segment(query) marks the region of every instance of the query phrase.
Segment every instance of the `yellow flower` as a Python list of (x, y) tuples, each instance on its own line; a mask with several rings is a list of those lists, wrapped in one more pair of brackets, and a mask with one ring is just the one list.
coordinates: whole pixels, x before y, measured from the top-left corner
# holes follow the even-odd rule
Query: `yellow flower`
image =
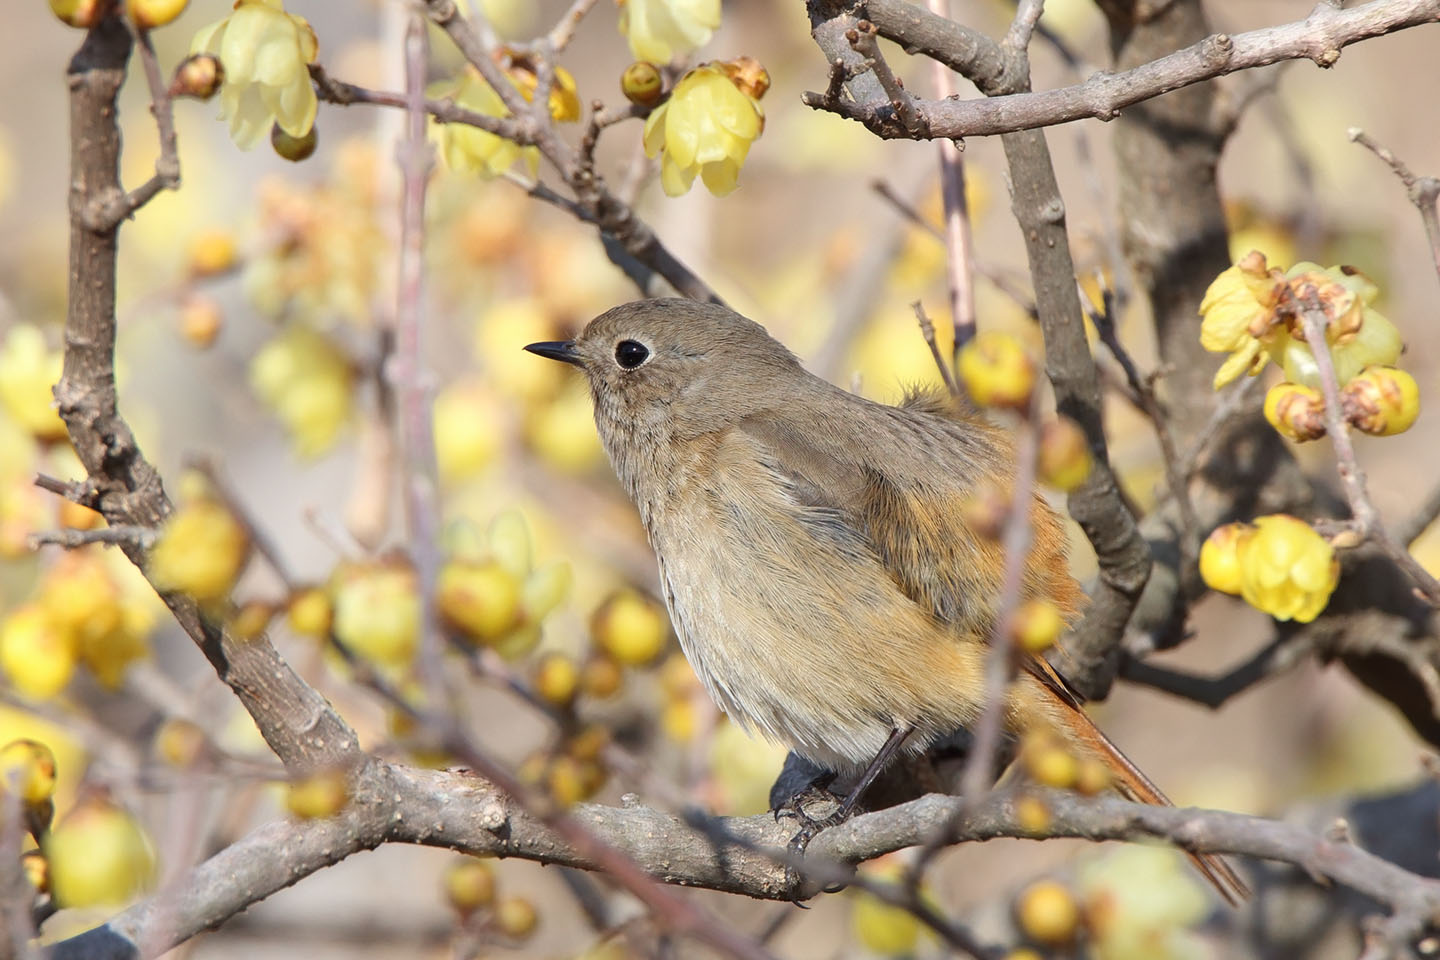
[(1243, 373), (1257, 374), (1271, 357), (1261, 349), (1277, 335), (1273, 330), (1274, 310), (1281, 284), (1279, 272), (1268, 268), (1263, 254), (1253, 251), (1233, 266), (1222, 272), (1208, 288), (1199, 309), (1202, 319), (1200, 341), (1206, 350), (1231, 354), (1214, 377), (1213, 386), (1217, 390)]
[(721, 21), (721, 0), (621, 0), (619, 29), (626, 37), (635, 59), (666, 65), (676, 56), (690, 53), (707, 42)]
[(1340, 567), (1331, 545), (1307, 524), (1291, 516), (1280, 514), (1256, 518), (1254, 533), (1240, 542), (1239, 549), (1241, 595), (1246, 602), (1280, 620), (1307, 623), (1315, 619), (1325, 607), (1338, 582)]
[(1281, 435), (1297, 442), (1314, 440), (1324, 436), (1327, 430), (1324, 418), (1325, 406), (1322, 393), (1311, 387), (1286, 381), (1275, 385), (1267, 392), (1263, 408), (1266, 419)]
[(190, 52), (218, 56), (225, 72), (221, 95), (222, 117), (229, 121), (231, 138), (243, 149), (251, 149), (268, 135), (273, 124), (294, 138), (304, 137), (313, 128), (318, 103), (307, 68), (317, 57), (317, 39), (305, 18), (286, 13), (280, 0), (238, 0), (231, 16), (200, 30), (193, 39)]
[(697, 172), (712, 194), (720, 197), (736, 189), (739, 173), (753, 141), (760, 136), (764, 126), (764, 113), (756, 99), (746, 93), (722, 63), (708, 63), (688, 72), (677, 84), (670, 98), (650, 113), (644, 128), (644, 148), (651, 158), (663, 152), (661, 179), (666, 195), (679, 196), (689, 191)]
[[(552, 118), (559, 122), (577, 122), (581, 114), (581, 105), (575, 80), (572, 74), (563, 67), (555, 66), (553, 80), (547, 104)], [(533, 101), (535, 91), (538, 85), (538, 77), (528, 62), (517, 60), (508, 73), (510, 77), (527, 101)]]
[(1410, 374), (1395, 367), (1383, 366), (1371, 366), (1350, 380), (1342, 390), (1342, 404), (1349, 422), (1365, 433), (1380, 436), (1391, 436), (1407, 431), (1418, 416), (1420, 409), (1418, 385)]
[(962, 347), (958, 359), (958, 373), (973, 401), (983, 407), (997, 406), (1024, 409), (1028, 407), (1036, 376), (1036, 368), (1019, 339), (1003, 331), (987, 330), (976, 335)]
[(1202, 545), (1199, 556), (1199, 570), (1203, 580), (1211, 589), (1233, 595), (1239, 595), (1242, 587), (1241, 548), (1254, 532), (1254, 527), (1248, 523), (1234, 522), (1216, 528)]
[[(533, 172), (538, 164), (538, 149), (524, 146), (466, 123), (448, 123), (441, 125), (442, 153), (450, 170), (474, 173), (484, 177), (493, 177), (504, 173), (522, 156)], [(494, 117), (507, 117), (509, 113), (501, 98), (473, 66), (468, 66), (458, 80), (446, 85), (432, 86), (431, 95), (451, 98), (458, 106), (477, 113)], [(558, 73), (556, 91), (552, 91), (552, 109), (560, 83)]]
[[(1394, 365), (1402, 351), (1403, 343), (1395, 325), (1371, 306), (1378, 296), (1378, 287), (1354, 267), (1336, 266), (1323, 269), (1314, 263), (1301, 262), (1286, 272), (1286, 281), (1297, 298), (1312, 286), (1327, 315), (1326, 338), (1330, 348), (1338, 382), (1342, 387), (1369, 365)], [(1283, 363), (1287, 379), (1315, 388), (1320, 386), (1318, 369), (1308, 345), (1302, 340), (1291, 340), (1277, 359)]]
[(202, 603), (221, 600), (227, 596), (246, 565), (249, 543), (245, 530), (224, 505), (213, 500), (201, 499), (182, 504), (167, 520), (161, 536), (149, 556), (147, 568), (157, 590), (188, 593)]
[(63, 362), (61, 351), (48, 351), (43, 332), (32, 324), (23, 323), (12, 326), (0, 348), (0, 407), (27, 432), (41, 440), (58, 440), (66, 437), (66, 427), (54, 409), (52, 387), (60, 378)]
[(292, 324), (262, 347), (251, 361), (250, 376), (252, 387), (284, 424), (298, 453), (303, 456), (319, 456), (330, 448), (350, 419), (353, 405), (351, 367), (342, 352), (324, 335), (302, 324)]
[(68, 907), (123, 904), (150, 885), (154, 879), (155, 855), (149, 839), (142, 827), (131, 815), (103, 796), (97, 796), (76, 806), (44, 840), (42, 849), (50, 867), (53, 894), (59, 906)]

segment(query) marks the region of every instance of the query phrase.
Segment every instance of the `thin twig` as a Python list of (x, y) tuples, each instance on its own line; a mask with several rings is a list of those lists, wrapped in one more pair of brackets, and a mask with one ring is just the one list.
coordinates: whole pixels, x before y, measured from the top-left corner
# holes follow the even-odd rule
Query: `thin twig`
[(158, 537), (158, 531), (152, 528), (129, 525), (109, 526), (89, 530), (67, 529), (35, 532), (27, 538), (27, 547), (33, 551), (44, 545), (56, 545), (68, 549), (74, 549), (97, 543), (106, 544), (130, 544), (147, 551), (153, 547)]
[(904, 89), (903, 84), (894, 74), (879, 47), (874, 26), (869, 21), (861, 19), (857, 24), (856, 28), (846, 34), (846, 38), (853, 49), (863, 57), (882, 88), (901, 124), (905, 129), (917, 135), (921, 133), (920, 121), (914, 108), (915, 98)]
[(1392, 151), (1376, 142), (1359, 127), (1351, 127), (1347, 132), (1348, 138), (1367, 148), (1390, 167), (1406, 188), (1409, 199), (1416, 207), (1422, 219), (1437, 275), (1440, 278), (1440, 208), (1440, 179), (1429, 176), (1417, 176)]
[(1021, 0), (1017, 4), (1016, 12), (1011, 24), (1002, 42), (1005, 46), (1013, 50), (1022, 50), (1028, 47), (1044, 8), (1044, 0)]
[(1128, 659), (1122, 667), (1121, 675), (1128, 680), (1216, 709), (1233, 697), (1260, 682), (1292, 668), (1305, 661), (1314, 648), (1313, 639), (1305, 634), (1279, 635), (1252, 656), (1219, 676), (1201, 676), (1135, 659)]
[(432, 704), (449, 704), (442, 645), (433, 599), (440, 566), (438, 535), (439, 488), (431, 411), (431, 386), (423, 362), (425, 202), (428, 181), (434, 165), (434, 151), (426, 136), (425, 84), (429, 57), (425, 12), (417, 6), (411, 10), (404, 35), (406, 102), (405, 134), (395, 151), (402, 181), (395, 312), (393, 324), (393, 356), (382, 366), (395, 391), (403, 469), (409, 551), (415, 566), (422, 608), (419, 671)]
[[(940, 179), (945, 222), (944, 237), (947, 255), (947, 284), (954, 332), (952, 363), (957, 358), (965, 343), (974, 336), (976, 325), (976, 311), (974, 291), (975, 258), (966, 186), (966, 171), (960, 143), (942, 139), (938, 144)], [(944, 100), (958, 94), (953, 72), (944, 64), (934, 60), (932, 69), (937, 100)], [(948, 18), (949, 0), (928, 0), (931, 12)]]
[(1396, 542), (1385, 529), (1377, 509), (1369, 497), (1364, 472), (1358, 461), (1344, 416), (1340, 388), (1326, 334), (1329, 318), (1313, 285), (1307, 285), (1300, 295), (1297, 312), (1309, 349), (1315, 360), (1325, 402), (1325, 421), (1337, 461), (1337, 470), (1345, 496), (1351, 510), (1354, 529), (1361, 539), (1369, 539), (1379, 545), (1390, 558), (1409, 575), (1420, 591), (1432, 605), (1440, 604), (1440, 583), (1413, 557), (1405, 546)]
[(950, 363), (942, 355), (937, 343), (934, 325), (924, 310), (921, 301), (916, 300), (912, 304), (921, 332), (949, 394), (954, 398), (962, 395), (961, 389), (952, 371)]
[[(424, 104), (425, 111), (439, 122), (467, 124), (512, 141), (522, 146), (533, 145), (533, 141), (521, 124), (512, 117), (497, 117), (469, 110), (448, 99), (435, 99), (425, 98)], [(365, 104), (408, 109), (407, 94), (373, 90), (333, 78), (318, 64), (311, 64), (309, 70), (319, 98), (326, 102), (342, 106)]]
[[(1125, 108), (1176, 89), (1245, 69), (1264, 66), (1283, 60), (1309, 58), (1322, 68), (1334, 65), (1346, 45), (1428, 23), (1440, 18), (1440, 0), (1375, 0), (1363, 5), (1342, 9), (1320, 3), (1305, 20), (1234, 35), (1216, 34), (1172, 54), (1125, 71), (1098, 74), (1078, 84), (1041, 92), (1012, 92), (970, 100), (915, 101), (916, 123), (929, 137), (951, 139), (1008, 133), (1090, 118), (1112, 120)], [(859, 121), (880, 137), (914, 139), (915, 131), (875, 106), (809, 92), (802, 95), (803, 103)], [(892, 25), (914, 25), (913, 5), (903, 0), (874, 0), (866, 5), (867, 15), (887, 36)], [(964, 74), (973, 64), (976, 46), (967, 33), (963, 42), (946, 45), (943, 41), (919, 51), (931, 56), (947, 49), (963, 51), (962, 59), (950, 64)]]
[(156, 121), (160, 150), (152, 177), (135, 189), (117, 196), (109, 193), (97, 207), (87, 207), (84, 215), (88, 226), (96, 230), (116, 227), (165, 189), (176, 189), (180, 183), (180, 165), (171, 98), (168, 85), (164, 82), (156, 54), (148, 30), (138, 29), (128, 17), (124, 20), (134, 37), (151, 97), (151, 111)]
[(1395, 539), (1400, 543), (1410, 546), (1427, 531), (1440, 513), (1440, 485), (1436, 485), (1422, 502), (1402, 524), (1398, 525), (1395, 534)]
[(1101, 292), (1101, 306), (1099, 310), (1082, 294), (1080, 299), (1100, 338), (1122, 369), (1135, 401), (1150, 422), (1160, 446), (1167, 483), (1179, 509), (1182, 525), (1180, 543), (1182, 570), (1189, 570), (1197, 559), (1200, 540), (1199, 521), (1189, 489), (1189, 477), (1179, 469), (1179, 456), (1170, 424), (1169, 412), (1156, 393), (1153, 376), (1143, 377), (1133, 359), (1120, 341), (1115, 316), (1117, 307), (1114, 292), (1105, 284), (1102, 277), (1097, 277)]

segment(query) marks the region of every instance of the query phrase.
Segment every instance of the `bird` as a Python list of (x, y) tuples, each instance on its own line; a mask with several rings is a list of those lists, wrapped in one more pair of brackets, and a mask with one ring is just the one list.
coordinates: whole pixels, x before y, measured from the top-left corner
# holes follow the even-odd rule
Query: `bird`
[[(627, 302), (596, 317), (572, 340), (531, 343), (524, 350), (581, 368), (589, 383), (598, 433), (621, 484), (639, 512), (658, 563), (663, 596), (682, 650), (718, 707), (742, 726), (788, 746), (820, 767), (843, 774), (864, 773), (841, 808), (848, 813), (863, 790), (898, 752), (918, 753), (945, 735), (976, 723), (985, 704), (985, 656), (998, 619), (1005, 556), (1001, 544), (968, 526), (962, 506), (986, 485), (1012, 485), (1017, 471), (1011, 436), (947, 393), (913, 390), (898, 406), (874, 402), (816, 377), (762, 326), (718, 304), (671, 298)], [(1078, 755), (1100, 759), (1120, 793), (1135, 802), (1169, 806), (1168, 798), (1089, 720), (1080, 699), (1045, 659), (1025, 653), (1005, 703), (1004, 722), (1012, 734), (1045, 733)], [(1045, 600), (1073, 621), (1085, 596), (1068, 569), (1062, 520), (1036, 492), (1020, 600)], [(1201, 872), (1232, 905), (1249, 893), (1227, 861), (1211, 855), (1191, 855)]]

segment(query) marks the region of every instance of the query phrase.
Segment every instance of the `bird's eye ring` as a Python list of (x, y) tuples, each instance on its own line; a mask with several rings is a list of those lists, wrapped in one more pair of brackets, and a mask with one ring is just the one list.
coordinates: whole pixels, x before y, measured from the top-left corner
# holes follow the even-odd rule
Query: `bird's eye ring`
[(619, 342), (615, 350), (615, 356), (617, 364), (624, 369), (634, 369), (644, 363), (650, 357), (650, 350), (643, 344), (635, 340), (627, 339)]

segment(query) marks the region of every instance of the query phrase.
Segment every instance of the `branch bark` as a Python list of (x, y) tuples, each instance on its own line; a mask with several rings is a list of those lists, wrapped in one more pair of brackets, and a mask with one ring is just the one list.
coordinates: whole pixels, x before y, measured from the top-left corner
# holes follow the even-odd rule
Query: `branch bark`
[[(167, 901), (156, 896), (132, 907), (102, 926), (55, 946), (51, 960), (106, 960), (155, 955), (350, 854), (390, 842), (439, 846), (477, 855), (510, 857), (583, 869), (595, 867), (541, 823), (520, 811), (487, 781), (458, 774), (372, 763), (363, 770), (353, 802), (333, 820), (268, 823), (192, 870)], [(1391, 908), (1396, 917), (1427, 918), (1440, 914), (1440, 882), (1418, 875), (1352, 845), (1292, 824), (1232, 813), (1133, 804), (1115, 797), (1085, 798), (1062, 791), (1030, 792), (1051, 814), (1044, 836), (1110, 840), (1167, 840), (1190, 852), (1240, 854), (1295, 864), (1314, 876), (1328, 878)], [(787, 900), (815, 893), (785, 869), (785, 848), (794, 827), (767, 814), (743, 818), (713, 818), (699, 826), (639, 804), (622, 807), (580, 805), (571, 814), (593, 834), (644, 866), (660, 881), (772, 900)], [(1037, 836), (1015, 811), (1022, 792), (996, 791), (972, 802), (933, 794), (880, 812), (862, 815), (818, 835), (806, 856), (827, 877), (848, 878), (850, 865), (924, 842), (938, 823), (953, 823), (949, 843)]]
[[(158, 473), (145, 457), (118, 408), (114, 373), (116, 261), (119, 224), (94, 223), (85, 213), (121, 191), (119, 175), (120, 138), (117, 99), (131, 51), (131, 36), (116, 12), (90, 31), (69, 67), (71, 157), (69, 294), (63, 373), (54, 390), (58, 408), (95, 493), (93, 504), (112, 526), (157, 529), (172, 510)], [(226, 634), (186, 596), (161, 593), (163, 600), (221, 677), (238, 696), (272, 749), (289, 768), (351, 764), (362, 756), (354, 732), (317, 692), (302, 681), (263, 637), (243, 641)], [(142, 571), (146, 554), (137, 540), (119, 546)]]

